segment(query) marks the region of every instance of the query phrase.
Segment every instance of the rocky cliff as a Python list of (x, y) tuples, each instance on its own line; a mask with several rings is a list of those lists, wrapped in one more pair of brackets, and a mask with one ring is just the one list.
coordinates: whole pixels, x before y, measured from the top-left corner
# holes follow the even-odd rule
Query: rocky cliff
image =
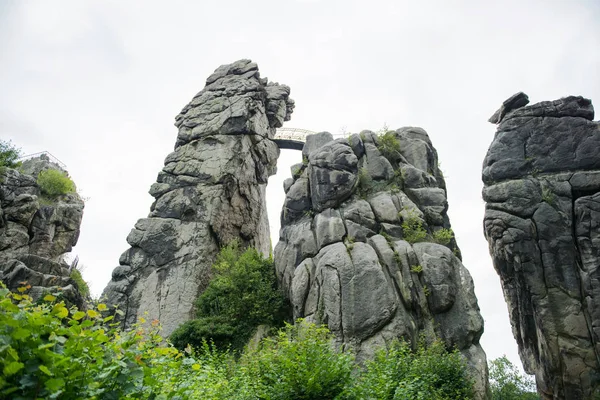
[(29, 293), (35, 300), (46, 290), (61, 290), (67, 299), (79, 306), (83, 306), (83, 300), (76, 283), (70, 277), (69, 266), (61, 259), (64, 254), (71, 251), (78, 239), (84, 207), (84, 203), (77, 193), (70, 193), (50, 198), (44, 195), (36, 180), (40, 172), (49, 169), (54, 169), (66, 173), (60, 166), (50, 161), (46, 155), (25, 161), (19, 170), (7, 168), (0, 169), (0, 279), (12, 290), (24, 286), (23, 281), (32, 286)]
[(295, 317), (326, 324), (339, 342), (355, 349), (359, 360), (371, 357), (375, 349), (400, 338), (416, 342), (422, 334), (429, 339), (440, 337), (450, 348), (456, 346), (467, 359), (472, 376), (476, 382), (477, 398), (485, 398), (487, 394), (487, 373), (486, 356), (479, 343), (483, 328), (471, 277), (461, 262), (460, 253), (453, 238), (448, 217), (445, 183), (438, 166), (437, 154), (426, 132), (419, 128), (402, 128), (379, 136), (368, 130), (337, 141), (327, 132), (308, 137), (303, 152), (304, 162), (292, 167), (292, 177), (284, 183), (286, 197), (281, 216), (280, 240), (274, 252), (278, 280), (291, 301)]
[(279, 149), (272, 139), (277, 128), (290, 118), (295, 103), (289, 98), (290, 89), (286, 86), (268, 82), (267, 78), (261, 78), (256, 64), (248, 60), (242, 60), (220, 67), (207, 79), (205, 88), (197, 94), (175, 119), (178, 133), (174, 151), (168, 155), (155, 183), (150, 187), (150, 193), (155, 199), (148, 217), (139, 220), (127, 238), (130, 247), (121, 257), (104, 294), (108, 301), (125, 312), (124, 322), (127, 327), (146, 311), (149, 319), (157, 319), (162, 323), (164, 335), (168, 335), (181, 323), (194, 317), (194, 302), (210, 280), (210, 269), (220, 248), (234, 240), (238, 240), (245, 246), (255, 247), (268, 256), (270, 249), (270, 239), (265, 200), (265, 193), (268, 177), (275, 173)]
[(593, 121), (594, 111), (590, 100), (580, 97), (571, 97), (529, 105), (527, 95), (519, 93), (506, 101), (489, 121), (499, 126), (483, 163), (484, 199), (486, 203), (484, 227), (495, 268), (500, 277), (521, 359), (527, 372), (535, 373), (538, 389), (543, 399), (591, 399), (600, 389), (600, 124)]

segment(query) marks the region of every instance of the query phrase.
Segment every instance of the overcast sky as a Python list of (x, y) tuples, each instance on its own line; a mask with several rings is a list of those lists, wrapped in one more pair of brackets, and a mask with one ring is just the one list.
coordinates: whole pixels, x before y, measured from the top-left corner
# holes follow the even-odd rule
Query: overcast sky
[[(449, 215), (467, 266), (473, 277), (486, 328), (481, 342), (490, 360), (505, 354), (514, 362), (519, 362), (498, 277), (493, 268), (482, 229), (484, 206), (481, 196), (481, 164), (496, 128), (486, 121), (507, 97), (522, 90), (535, 102), (574, 94), (600, 101), (600, 4), (599, 0), (480, 1), (378, 1), (293, 0), (249, 1), (52, 1), (0, 0), (0, 139), (10, 139), (26, 153), (49, 151), (66, 164), (83, 196), (88, 197), (79, 243), (74, 251), (86, 267), (84, 275), (96, 296), (102, 292), (121, 253), (128, 248), (125, 239), (137, 219), (147, 216), (152, 199), (147, 192), (176, 140), (175, 116), (204, 85), (205, 79), (220, 65), (245, 57), (257, 62), (262, 75), (291, 87), (297, 108), (287, 126), (335, 133), (419, 125), (427, 130), (438, 152), (448, 187)], [(271, 178), (268, 197), (273, 243), (277, 240), (278, 221), (283, 197), (282, 180), (289, 176), (289, 164), (300, 161), (300, 152), (282, 151), (278, 176)]]

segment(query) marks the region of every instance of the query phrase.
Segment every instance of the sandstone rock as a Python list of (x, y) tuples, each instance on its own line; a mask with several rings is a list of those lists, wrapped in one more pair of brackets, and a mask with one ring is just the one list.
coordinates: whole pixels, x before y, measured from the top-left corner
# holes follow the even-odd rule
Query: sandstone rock
[[(110, 304), (117, 306), (125, 312), (124, 325), (129, 326), (147, 311), (147, 319), (157, 319), (162, 323), (164, 336), (168, 335), (180, 324), (194, 317), (194, 302), (207, 285), (211, 275), (210, 269), (220, 248), (234, 240), (239, 240), (243, 246), (251, 246), (268, 255), (270, 251), (269, 227), (265, 201), (265, 190), (268, 178), (275, 172), (279, 151), (272, 139), (276, 129), (289, 119), (294, 107), (288, 86), (271, 83), (260, 77), (257, 65), (249, 60), (241, 60), (221, 66), (207, 79), (205, 88), (197, 94), (175, 119), (178, 132), (175, 150), (166, 157), (164, 167), (149, 192), (156, 199), (147, 218), (140, 219), (127, 238), (131, 247), (122, 255), (104, 294)], [(306, 200), (306, 184), (288, 182), (289, 208), (295, 211), (294, 218), (300, 217)]]
[(526, 106), (528, 97), (521, 93), (510, 98), (489, 121), (500, 124), (483, 164), (484, 198), (486, 205), (484, 227), (495, 269), (500, 276), (516, 341), (526, 372), (536, 375), (537, 388), (543, 399), (590, 399), (600, 391), (600, 364), (598, 275), (600, 240), (600, 217), (598, 205), (600, 198), (600, 125), (593, 120), (593, 108), (590, 100), (571, 96), (563, 99)]
[(61, 290), (67, 300), (81, 308), (85, 306), (83, 297), (76, 287), (76, 283), (70, 277), (69, 266), (63, 260), (63, 256), (72, 250), (78, 240), (83, 213), (84, 203), (77, 193), (70, 193), (53, 198), (45, 196), (36, 182), (37, 177), (42, 170), (54, 169), (67, 173), (61, 166), (51, 161), (46, 154), (26, 160), (19, 169), (0, 169), (0, 278), (12, 291), (24, 285), (24, 281), (31, 286), (29, 293), (36, 301), (44, 292)]
[[(487, 398), (487, 367), (485, 355), (479, 344), (483, 323), (474, 293), (473, 282), (458, 257), (459, 251), (454, 240), (447, 247), (435, 243), (409, 243), (404, 240), (403, 222), (409, 219), (420, 221), (431, 242), (433, 232), (442, 228), (449, 229), (444, 181), (437, 164), (437, 154), (425, 132), (419, 128), (402, 128), (392, 133), (400, 145), (401, 156), (388, 159), (381, 154), (378, 136), (369, 130), (345, 139), (324, 140), (320, 147), (313, 145), (308, 154), (307, 174), (293, 176), (283, 208), (280, 239), (275, 248), (274, 256), (278, 281), (291, 302), (295, 317), (326, 324), (336, 337), (336, 342), (355, 349), (359, 362), (372, 357), (376, 349), (401, 338), (415, 343), (421, 334), (430, 339), (441, 338), (451, 348), (455, 345), (467, 359), (470, 373), (476, 382), (477, 399)], [(411, 186), (406, 188), (399, 178), (401, 171), (412, 171)], [(369, 173), (359, 181), (359, 165)], [(302, 213), (293, 213), (301, 197)], [(295, 192), (296, 185), (302, 188), (300, 197)]]

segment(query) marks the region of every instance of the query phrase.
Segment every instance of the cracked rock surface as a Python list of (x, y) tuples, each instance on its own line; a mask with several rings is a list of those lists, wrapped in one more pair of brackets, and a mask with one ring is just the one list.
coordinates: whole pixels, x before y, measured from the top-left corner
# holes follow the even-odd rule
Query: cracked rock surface
[(123, 324), (128, 327), (147, 311), (146, 319), (157, 319), (162, 323), (164, 336), (168, 335), (180, 324), (194, 317), (194, 302), (210, 280), (210, 269), (220, 248), (237, 238), (242, 245), (254, 247), (268, 256), (270, 249), (269, 227), (265, 201), (265, 193), (268, 177), (275, 173), (279, 149), (272, 139), (277, 128), (290, 118), (295, 103), (289, 97), (290, 87), (269, 82), (260, 76), (257, 65), (249, 60), (240, 60), (231, 64), (221, 66), (207, 79), (205, 88), (197, 94), (175, 119), (178, 133), (174, 151), (166, 157), (164, 166), (149, 192), (155, 199), (148, 217), (139, 220), (127, 238), (130, 248), (123, 253), (103, 294), (110, 304), (118, 306), (125, 314)]
[[(467, 360), (470, 373), (475, 382), (478, 399), (488, 398), (486, 356), (479, 343), (483, 325), (471, 277), (461, 262), (460, 254), (454, 238), (435, 243), (434, 236), (443, 229), (449, 229), (445, 183), (438, 165), (437, 154), (426, 132), (422, 128), (407, 127), (386, 133), (387, 142), (369, 130), (335, 141), (330, 133), (324, 132), (308, 137), (303, 152), (305, 162), (292, 167), (292, 177), (284, 183), (286, 197), (281, 216), (280, 238), (274, 252), (278, 281), (292, 304), (294, 317), (326, 324), (335, 336), (338, 344), (349, 346), (357, 352), (358, 361), (372, 357), (376, 349), (400, 338), (415, 343), (422, 334), (428, 339), (441, 338), (449, 348), (457, 347)], [(420, 242), (408, 243), (415, 235), (406, 228), (408, 223), (420, 226)], [(393, 141), (400, 146), (391, 149), (384, 144)]]
[(484, 198), (486, 202), (484, 229), (495, 268), (500, 277), (521, 359), (527, 372), (536, 376), (537, 387), (542, 399), (591, 399), (600, 389), (600, 124), (593, 121), (594, 111), (590, 100), (575, 96), (529, 105), (526, 94), (518, 93), (506, 101), (489, 121), (499, 125), (483, 164)]
[(28, 293), (35, 301), (46, 291), (61, 291), (67, 300), (81, 308), (84, 306), (84, 299), (78, 290), (75, 282), (70, 278), (69, 265), (64, 262), (62, 256), (71, 251), (78, 241), (84, 206), (84, 202), (77, 193), (69, 193), (53, 199), (44, 198), (40, 188), (36, 182), (39, 172), (48, 169), (55, 169), (67, 173), (60, 166), (50, 161), (46, 155), (41, 156), (24, 161), (19, 169), (3, 168), (0, 172), (0, 278), (12, 291), (27, 284), (32, 286)]

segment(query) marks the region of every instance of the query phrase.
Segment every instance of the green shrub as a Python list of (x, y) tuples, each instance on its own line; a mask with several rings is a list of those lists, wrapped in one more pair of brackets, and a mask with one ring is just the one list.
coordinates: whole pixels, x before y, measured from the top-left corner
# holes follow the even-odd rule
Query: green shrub
[(84, 312), (57, 300), (57, 294), (48, 294), (39, 303), (33, 303), (23, 287), (18, 293), (11, 293), (0, 283), (0, 398), (19, 400), (40, 398), (55, 399), (206, 399), (212, 400), (299, 399), (469, 399), (470, 382), (466, 378), (464, 366), (457, 352), (447, 353), (441, 344), (420, 348), (414, 353), (406, 344), (395, 344), (389, 351), (380, 350), (372, 362), (367, 363), (365, 371), (356, 368), (351, 354), (346, 351), (335, 351), (328, 329), (300, 321), (294, 326), (287, 325), (276, 337), (268, 339), (236, 360), (231, 353), (219, 351), (216, 347), (203, 342), (197, 354), (190, 346), (181, 351), (164, 344), (157, 321), (148, 322), (143, 318), (129, 330), (121, 331), (112, 321), (112, 316), (102, 317), (107, 308), (103, 303)]
[(454, 237), (454, 233), (453, 233), (452, 229), (449, 229), (443, 228), (439, 230), (438, 230), (433, 233), (433, 238), (436, 243), (444, 245), (448, 245)]
[(412, 244), (415, 243), (420, 242), (425, 240), (427, 236), (427, 231), (423, 228), (421, 219), (414, 215), (411, 215), (407, 218), (405, 218), (402, 224), (403, 232), (403, 239)]
[(52, 198), (65, 194), (73, 192), (76, 190), (74, 182), (63, 172), (53, 169), (48, 169), (40, 172), (37, 179), (37, 183), (40, 187), (42, 194), (46, 195)]
[(22, 164), (17, 160), (21, 157), (22, 153), (21, 149), (14, 146), (11, 141), (0, 140), (0, 167), (15, 168)]
[(197, 322), (188, 322), (173, 332), (171, 339), (178, 349), (183, 349), (189, 344), (195, 347), (200, 347), (204, 341), (214, 341), (221, 349), (231, 345), (234, 350), (241, 350), (259, 325), (281, 326), (289, 313), (289, 309), (282, 293), (277, 289), (277, 285), (273, 260), (264, 258), (256, 249), (250, 248), (244, 251), (236, 241), (221, 250), (213, 267), (214, 276), (205, 291), (201, 294), (196, 303), (197, 311)]
[(382, 154), (382, 155), (386, 157), (389, 161), (394, 162), (400, 159), (401, 155), (401, 148), (399, 140), (396, 136), (394, 131), (388, 131), (378, 137), (378, 148)]
[(363, 399), (399, 400), (410, 399), (436, 400), (465, 399), (473, 399), (473, 384), (468, 377), (466, 365), (464, 360), (458, 351), (448, 352), (441, 341), (436, 341), (430, 345), (420, 344), (416, 351), (412, 351), (409, 345), (404, 342), (392, 344), (389, 350), (382, 349), (376, 352), (375, 358), (366, 364), (366, 370), (348, 391), (345, 398), (358, 400)]
[(347, 352), (339, 352), (334, 349), (330, 332), (324, 327), (320, 327), (300, 320), (294, 325), (288, 325), (280, 331), (278, 337), (266, 339), (259, 351), (247, 353), (241, 360), (248, 382), (254, 382), (255, 398), (264, 399), (307, 399), (335, 399), (351, 384), (351, 375), (354, 365), (352, 356)]
[(81, 294), (82, 296), (87, 297), (90, 295), (90, 291), (89, 286), (85, 280), (83, 278), (81, 271), (75, 268), (73, 268), (70, 274), (70, 278), (74, 281), (78, 290)]
[(505, 356), (489, 361), (489, 367), (490, 387), (493, 400), (536, 400), (540, 398), (536, 391), (534, 382), (532, 378), (520, 374), (516, 366), (509, 361)]

